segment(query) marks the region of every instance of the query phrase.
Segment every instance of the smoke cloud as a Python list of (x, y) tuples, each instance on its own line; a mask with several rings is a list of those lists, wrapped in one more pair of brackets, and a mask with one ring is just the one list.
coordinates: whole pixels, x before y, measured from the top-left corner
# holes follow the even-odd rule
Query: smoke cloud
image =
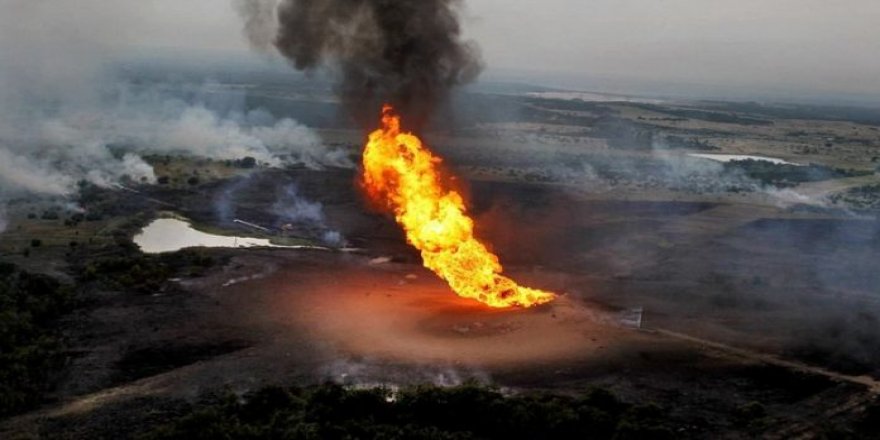
[(234, 0), (233, 5), (244, 22), (243, 31), (249, 44), (254, 49), (263, 52), (270, 52), (278, 29), (276, 11), (279, 0)]
[(199, 102), (189, 103), (181, 99), (151, 91), (136, 93), (124, 89), (112, 98), (95, 105), (61, 110), (41, 110), (30, 115), (34, 119), (26, 125), (0, 127), (0, 184), (8, 191), (53, 195), (69, 195), (75, 191), (77, 182), (84, 180), (106, 188), (124, 179), (136, 182), (152, 183), (156, 180), (152, 167), (140, 158), (141, 154), (176, 154), (224, 160), (238, 160), (249, 155), (263, 165), (276, 167), (288, 164), (303, 164), (312, 168), (320, 168), (325, 166), (350, 167), (352, 163), (344, 151), (327, 149), (312, 130), (288, 118), (277, 120), (270, 114), (260, 111), (234, 111), (224, 116)]
[(311, 201), (302, 196), (296, 184), (289, 184), (280, 191), (279, 196), (272, 209), (282, 223), (291, 227), (301, 225), (315, 230), (312, 235), (317, 235), (327, 246), (340, 247), (346, 244), (342, 234), (327, 225), (323, 205), (319, 202)]
[[(67, 197), (75, 194), (81, 180), (108, 188), (124, 182), (153, 183), (156, 179), (153, 169), (142, 157), (153, 154), (178, 154), (224, 160), (238, 160), (249, 155), (266, 166), (301, 164), (314, 168), (352, 165), (345, 152), (327, 149), (313, 131), (291, 119), (277, 118), (265, 111), (247, 109), (245, 99), (217, 84), (150, 84), (134, 79), (136, 85), (117, 68), (120, 61), (132, 56), (127, 43), (131, 35), (121, 23), (136, 15), (136, 6), (85, 0), (73, 3), (39, 2), (6, 2), (0, 18), (0, 123), (0, 204), (12, 197), (24, 194)], [(250, 28), (257, 29), (274, 15), (274, 3), (268, 16), (256, 15)], [(236, 102), (216, 103), (218, 99)]]
[[(337, 230), (330, 226), (322, 203), (307, 198), (296, 183), (276, 176), (262, 176), (249, 175), (229, 181), (217, 194), (213, 202), (214, 213), (217, 220), (226, 225), (231, 225), (236, 218), (247, 219), (267, 219), (266, 223), (273, 222), (273, 226), (287, 234), (319, 240), (326, 246), (335, 247), (343, 247), (347, 245), (345, 237)], [(255, 193), (262, 193), (274, 190), (274, 202), (265, 210), (255, 211), (241, 206), (242, 201), (258, 197)]]
[(346, 107), (359, 122), (373, 122), (380, 105), (385, 102), (394, 103), (415, 125), (424, 123), (437, 105), (446, 99), (451, 88), (472, 81), (481, 71), (480, 55), (474, 43), (462, 39), (458, 16), (459, 0), (284, 0), (272, 11), (273, 1), (252, 0), (237, 3), (245, 22), (245, 33), (253, 47), (266, 48), (266, 36), (275, 24), (277, 30), (273, 43), (278, 52), (288, 59), (296, 69), (310, 71), (328, 64), (337, 67), (340, 73), (340, 93)]

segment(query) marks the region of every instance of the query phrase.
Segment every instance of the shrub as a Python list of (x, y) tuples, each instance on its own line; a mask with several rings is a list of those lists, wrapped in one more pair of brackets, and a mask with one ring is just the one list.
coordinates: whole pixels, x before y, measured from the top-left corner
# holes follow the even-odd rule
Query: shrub
[(593, 390), (580, 397), (543, 394), (537, 395), (506, 396), (491, 388), (472, 383), (450, 388), (419, 386), (394, 393), (385, 388), (351, 389), (335, 384), (326, 384), (306, 389), (269, 387), (241, 398), (231, 395), (212, 403), (193, 408), (189, 413), (147, 434), (147, 439), (226, 438), (269, 438), (314, 439), (339, 438), (432, 439), (583, 439), (672, 438), (668, 418), (663, 410), (654, 405), (629, 407), (604, 390)]
[(72, 291), (48, 276), (24, 272), (9, 264), (3, 264), (0, 268), (0, 351), (0, 416), (26, 410), (38, 403), (49, 385), (49, 378), (63, 363), (60, 349), (62, 345), (59, 332), (55, 330), (55, 323), (69, 308), (72, 303)]

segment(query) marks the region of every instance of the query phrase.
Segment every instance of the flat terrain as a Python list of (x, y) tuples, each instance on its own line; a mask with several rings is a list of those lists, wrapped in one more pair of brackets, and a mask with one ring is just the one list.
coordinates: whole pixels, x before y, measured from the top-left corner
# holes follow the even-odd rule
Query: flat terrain
[[(206, 160), (154, 158), (167, 184), (84, 189), (75, 211), (54, 200), (22, 200), (11, 205), (11, 227), (0, 238), (2, 259), (30, 271), (49, 274), (79, 287), (83, 302), (60, 323), (67, 341), (66, 362), (40, 408), (0, 421), (1, 437), (109, 438), (130, 433), (180, 413), (185, 405), (227, 390), (239, 393), (269, 385), (307, 384), (330, 380), (352, 385), (487, 382), (514, 393), (538, 390), (571, 393), (602, 386), (629, 402), (654, 402), (668, 410), (682, 438), (811, 438), (861, 415), (874, 401), (880, 372), (880, 276), (875, 263), (880, 255), (878, 214), (848, 191), (880, 183), (875, 170), (880, 141), (876, 123), (839, 116), (819, 118), (810, 109), (693, 102), (585, 102), (503, 94), (475, 94), (471, 106), (456, 113), (465, 123), (435, 128), (426, 136), (460, 180), (481, 236), (501, 258), (507, 274), (523, 284), (559, 292), (560, 298), (548, 305), (526, 310), (493, 310), (459, 298), (424, 267), (392, 221), (365, 206), (352, 169), (247, 168)], [(208, 249), (162, 256), (143, 256), (130, 239), (148, 221), (163, 215), (181, 216), (203, 231), (321, 244), (327, 230), (342, 234), (346, 250)], [(326, 143), (350, 149), (355, 160), (362, 132), (334, 122), (331, 102), (320, 102), (312, 120)], [(318, 205), (321, 220), (291, 221), (279, 214), (278, 202), (292, 184), (301, 199)], [(686, 155), (707, 152), (781, 157), (804, 167), (754, 163), (722, 164)], [(275, 111), (306, 112), (305, 103), (287, 108), (269, 92), (250, 97)], [(759, 421), (743, 421), (741, 409), (756, 401), (766, 411)], [(479, 111), (498, 103), (514, 103), (517, 112)], [(243, 226), (237, 219), (265, 228)]]

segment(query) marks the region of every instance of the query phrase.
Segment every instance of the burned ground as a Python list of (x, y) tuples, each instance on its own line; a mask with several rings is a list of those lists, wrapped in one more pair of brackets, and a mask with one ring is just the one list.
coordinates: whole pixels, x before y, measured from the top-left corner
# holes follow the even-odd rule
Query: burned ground
[[(169, 167), (167, 183), (118, 189), (82, 188), (80, 205), (93, 215), (80, 218), (59, 208), (56, 218), (39, 218), (48, 206), (21, 202), (2, 243), (3, 258), (28, 271), (52, 275), (75, 287), (77, 306), (60, 318), (66, 361), (51, 378), (41, 409), (0, 422), (0, 435), (42, 435), (49, 438), (119, 438), (141, 433), (201, 409), (248, 410), (222, 404), (225, 395), (244, 396), (268, 386), (311, 386), (329, 379), (355, 388), (376, 385), (460, 384), (471, 378), (511, 392), (578, 396), (598, 386), (629, 407), (655, 405), (676, 438), (816, 437), (828, 432), (867, 436), (874, 432), (878, 342), (877, 259), (880, 246), (876, 215), (840, 198), (836, 207), (820, 203), (825, 195), (874, 184), (856, 157), (869, 146), (843, 140), (839, 155), (814, 145), (793, 145), (778, 140), (781, 133), (805, 129), (797, 143), (817, 142), (820, 132), (795, 119), (753, 124), (770, 116), (744, 114), (729, 122), (701, 113), (617, 103), (582, 103), (503, 97), (495, 99), (518, 106), (464, 125), (451, 124), (432, 134), (451, 171), (463, 177), (460, 185), (476, 219), (477, 233), (500, 256), (506, 271), (524, 284), (558, 291), (563, 297), (547, 307), (509, 313), (493, 313), (461, 302), (424, 268), (392, 220), (365, 206), (352, 169), (256, 168), (178, 158), (186, 166)], [(719, 152), (756, 153), (741, 142), (758, 142), (762, 151), (792, 159), (816, 160), (829, 170), (859, 168), (859, 175), (827, 175), (817, 182), (796, 182), (795, 193), (715, 172), (724, 168), (640, 148), (618, 148), (593, 135), (594, 125), (612, 117), (628, 119), (637, 127), (691, 138), (717, 146)], [(203, 231), (284, 239), (297, 244), (320, 244), (322, 228), (340, 232), (349, 250), (199, 249), (158, 256), (141, 254), (130, 238), (151, 219), (166, 215), (183, 216)], [(305, 201), (320, 205), (322, 223), (295, 224), (280, 237), (273, 236), (285, 224), (274, 207), (291, 184)], [(356, 150), (362, 134), (337, 123), (332, 104), (324, 104), (312, 115), (327, 141)], [(620, 315), (642, 309), (642, 329), (634, 329)], [(270, 234), (236, 222), (235, 218), (266, 227)], [(787, 169), (768, 167), (772, 175), (782, 178)], [(272, 99), (282, 110), (291, 100)], [(869, 135), (870, 129), (837, 128)], [(295, 101), (301, 114), (312, 108)], [(821, 130), (838, 129), (826, 120)]]

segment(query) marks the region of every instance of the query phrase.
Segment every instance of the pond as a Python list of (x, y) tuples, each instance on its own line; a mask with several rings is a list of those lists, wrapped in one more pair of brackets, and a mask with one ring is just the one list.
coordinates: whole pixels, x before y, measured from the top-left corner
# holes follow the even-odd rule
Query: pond
[(273, 244), (270, 240), (250, 237), (228, 236), (207, 233), (194, 229), (190, 223), (183, 220), (172, 218), (161, 218), (155, 220), (141, 230), (133, 239), (134, 243), (145, 253), (157, 253), (172, 252), (191, 247), (223, 247), (227, 248), (252, 247), (300, 248), (319, 249), (325, 248), (309, 246), (285, 246)]

